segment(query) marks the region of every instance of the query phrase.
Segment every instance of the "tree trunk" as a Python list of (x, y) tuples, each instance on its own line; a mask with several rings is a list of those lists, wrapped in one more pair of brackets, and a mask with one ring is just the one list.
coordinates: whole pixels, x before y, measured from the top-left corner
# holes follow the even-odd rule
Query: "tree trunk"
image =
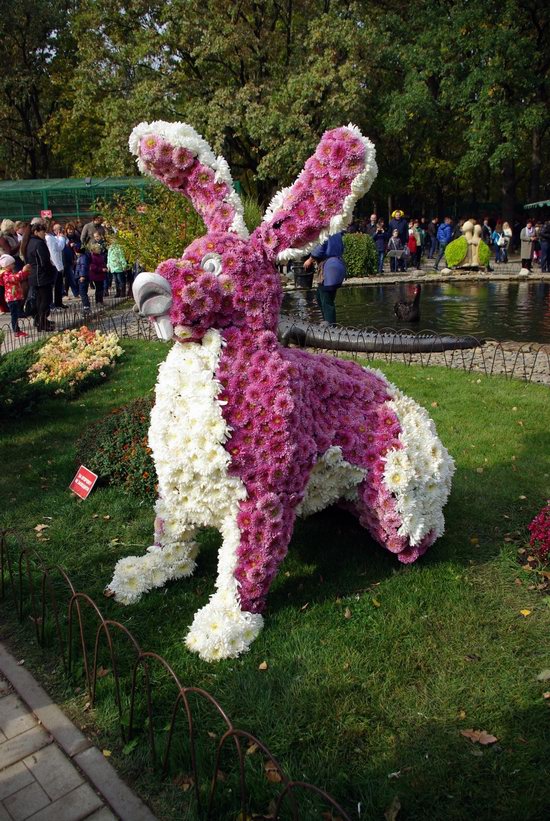
[(516, 183), (515, 164), (513, 160), (508, 160), (503, 163), (501, 174), (501, 215), (503, 220), (513, 224), (516, 202)]
[(541, 146), (542, 141), (540, 128), (534, 128), (532, 135), (531, 164), (529, 191), (529, 202), (534, 202), (540, 200), (540, 182), (542, 165)]

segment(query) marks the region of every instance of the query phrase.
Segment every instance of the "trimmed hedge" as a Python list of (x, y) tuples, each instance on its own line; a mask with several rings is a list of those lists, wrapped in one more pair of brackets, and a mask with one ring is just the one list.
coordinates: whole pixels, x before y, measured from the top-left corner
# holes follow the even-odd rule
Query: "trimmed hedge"
[(466, 238), (462, 236), (450, 242), (445, 248), (445, 259), (448, 267), (451, 268), (458, 266), (462, 263), (467, 254), (468, 248), (468, 244)]
[(343, 234), (344, 250), (344, 259), (347, 269), (347, 278), (375, 275), (377, 271), (377, 257), (376, 248), (371, 237), (366, 234), (361, 233)]
[(157, 477), (148, 442), (148, 431), (150, 423), (150, 414), (154, 402), (153, 398), (141, 398), (113, 411), (107, 416), (89, 425), (76, 442), (76, 461), (78, 465), (84, 464), (99, 476), (101, 482), (125, 487), (131, 494), (144, 499), (156, 499)]

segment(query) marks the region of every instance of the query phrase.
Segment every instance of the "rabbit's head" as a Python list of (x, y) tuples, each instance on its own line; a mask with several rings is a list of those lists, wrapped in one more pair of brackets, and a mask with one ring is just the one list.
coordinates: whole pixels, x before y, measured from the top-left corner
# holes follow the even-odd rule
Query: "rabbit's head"
[(206, 224), (209, 233), (190, 244), (180, 259), (171, 259), (159, 264), (156, 274), (142, 273), (134, 281), (134, 295), (141, 311), (155, 320), (157, 331), (162, 338), (169, 339), (175, 327), (177, 338), (199, 340), (209, 328), (246, 327), (252, 330), (276, 330), (282, 294), (275, 263), (304, 255), (320, 241), (345, 228), (351, 219), (355, 202), (368, 190), (377, 172), (374, 147), (353, 125), (327, 131), (294, 185), (278, 193), (268, 208), (262, 224), (249, 236), (243, 218), (242, 204), (234, 188), (227, 163), (222, 157), (215, 157), (207, 143), (187, 124), (158, 122), (137, 125), (130, 138), (130, 148), (137, 157), (139, 169), (187, 196)]

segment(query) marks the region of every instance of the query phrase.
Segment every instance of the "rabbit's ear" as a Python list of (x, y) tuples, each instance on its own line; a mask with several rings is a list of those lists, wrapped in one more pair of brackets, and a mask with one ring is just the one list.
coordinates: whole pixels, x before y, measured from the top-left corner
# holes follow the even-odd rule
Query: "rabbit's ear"
[(223, 157), (216, 157), (208, 144), (192, 127), (184, 123), (169, 123), (162, 120), (149, 123), (143, 122), (134, 128), (129, 140), (130, 151), (136, 156), (140, 171), (155, 177), (173, 190), (183, 193), (191, 202), (204, 221), (209, 231), (231, 231), (247, 239), (248, 232), (244, 223), (242, 202), (234, 189), (228, 165)]
[(302, 256), (329, 236), (343, 230), (351, 221), (355, 204), (369, 189), (377, 174), (374, 144), (362, 135), (358, 128), (352, 124), (325, 132), (313, 156), (309, 158), (295, 184), (277, 193), (266, 211), (263, 223), (254, 233), (277, 260), (282, 261)]

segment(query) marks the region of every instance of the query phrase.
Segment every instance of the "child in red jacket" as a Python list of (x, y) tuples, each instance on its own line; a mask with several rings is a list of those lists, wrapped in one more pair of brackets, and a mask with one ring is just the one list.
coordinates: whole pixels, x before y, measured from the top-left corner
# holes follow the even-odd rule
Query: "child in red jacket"
[(15, 260), (10, 254), (3, 254), (0, 258), (0, 280), (4, 287), (5, 291), (5, 298), (11, 317), (11, 324), (12, 330), (16, 337), (26, 337), (29, 335), (20, 329), (18, 321), (22, 315), (21, 311), (24, 301), (25, 295), (22, 283), (28, 278), (30, 271), (30, 266), (26, 265), (21, 271), (15, 272)]

